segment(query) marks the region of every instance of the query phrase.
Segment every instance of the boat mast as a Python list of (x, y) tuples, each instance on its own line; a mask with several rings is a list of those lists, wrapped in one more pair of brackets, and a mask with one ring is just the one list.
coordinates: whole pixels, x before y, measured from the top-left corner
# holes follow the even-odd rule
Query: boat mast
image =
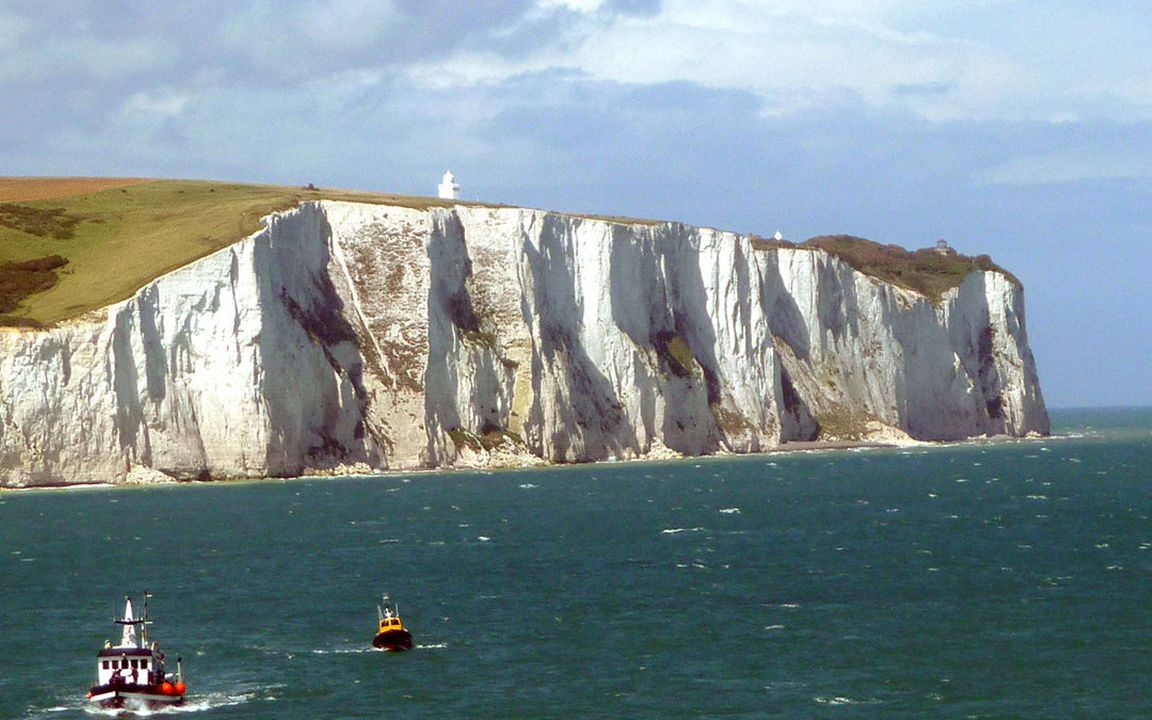
[(152, 596), (150, 592), (144, 590), (144, 603), (143, 616), (141, 622), (141, 629), (140, 634), (142, 647), (148, 647), (147, 626), (150, 624), (148, 612), (148, 602), (151, 596)]

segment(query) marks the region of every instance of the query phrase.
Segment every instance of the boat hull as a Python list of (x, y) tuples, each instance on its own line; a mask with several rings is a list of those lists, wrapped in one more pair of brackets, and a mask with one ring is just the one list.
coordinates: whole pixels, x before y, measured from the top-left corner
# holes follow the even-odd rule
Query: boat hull
[(411, 634), (405, 630), (390, 630), (384, 632), (378, 633), (372, 641), (373, 646), (379, 649), (392, 652), (399, 652), (413, 649), (413, 643)]
[(157, 686), (138, 685), (134, 686), (130, 685), (112, 686), (94, 686), (89, 693), (89, 701), (98, 707), (105, 708), (139, 707), (151, 709), (178, 705), (183, 702), (184, 696), (180, 694), (166, 694)]

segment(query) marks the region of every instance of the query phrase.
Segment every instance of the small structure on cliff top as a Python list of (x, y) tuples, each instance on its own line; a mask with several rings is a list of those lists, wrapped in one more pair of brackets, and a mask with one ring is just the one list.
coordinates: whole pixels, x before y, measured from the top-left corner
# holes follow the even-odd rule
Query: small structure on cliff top
[(444, 173), (441, 183), (438, 186), (438, 197), (444, 199), (459, 199), (459, 194), (460, 186), (456, 183), (452, 172), (449, 170)]

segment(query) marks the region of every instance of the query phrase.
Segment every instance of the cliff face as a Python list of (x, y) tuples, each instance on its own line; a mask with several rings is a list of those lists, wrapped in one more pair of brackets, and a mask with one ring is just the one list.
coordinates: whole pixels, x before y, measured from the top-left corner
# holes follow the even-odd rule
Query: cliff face
[(463, 207), (430, 210), (324, 201), (270, 217), (264, 231), (149, 284), (128, 301), (47, 331), (0, 331), (0, 482), (7, 486), (177, 478), (250, 477), (537, 461), (568, 462), (773, 449), (784, 441), (892, 429), (919, 439), (955, 439), (979, 435), (1048, 432), (1048, 421), (1026, 335), (1021, 290), (1000, 273), (975, 271), (939, 303), (868, 277), (822, 251), (798, 248), (755, 250), (746, 236), (674, 224), (626, 225), (530, 210)]

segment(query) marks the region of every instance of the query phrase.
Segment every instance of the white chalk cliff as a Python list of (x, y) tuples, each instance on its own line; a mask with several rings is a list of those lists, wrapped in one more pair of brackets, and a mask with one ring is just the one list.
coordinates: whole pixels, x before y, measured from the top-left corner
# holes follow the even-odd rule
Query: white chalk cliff
[(526, 209), (463, 206), (423, 209), (320, 200), (268, 218), (263, 231), (148, 284), (127, 301), (46, 330), (0, 330), (0, 486), (248, 477), (537, 462), (568, 462), (770, 450), (789, 440), (854, 436), (879, 427), (924, 440), (1048, 432), (1048, 420), (1026, 334), (1022, 290), (999, 271), (975, 271), (937, 302), (862, 274), (830, 254), (809, 248), (756, 249), (748, 236), (675, 224), (625, 224)]

